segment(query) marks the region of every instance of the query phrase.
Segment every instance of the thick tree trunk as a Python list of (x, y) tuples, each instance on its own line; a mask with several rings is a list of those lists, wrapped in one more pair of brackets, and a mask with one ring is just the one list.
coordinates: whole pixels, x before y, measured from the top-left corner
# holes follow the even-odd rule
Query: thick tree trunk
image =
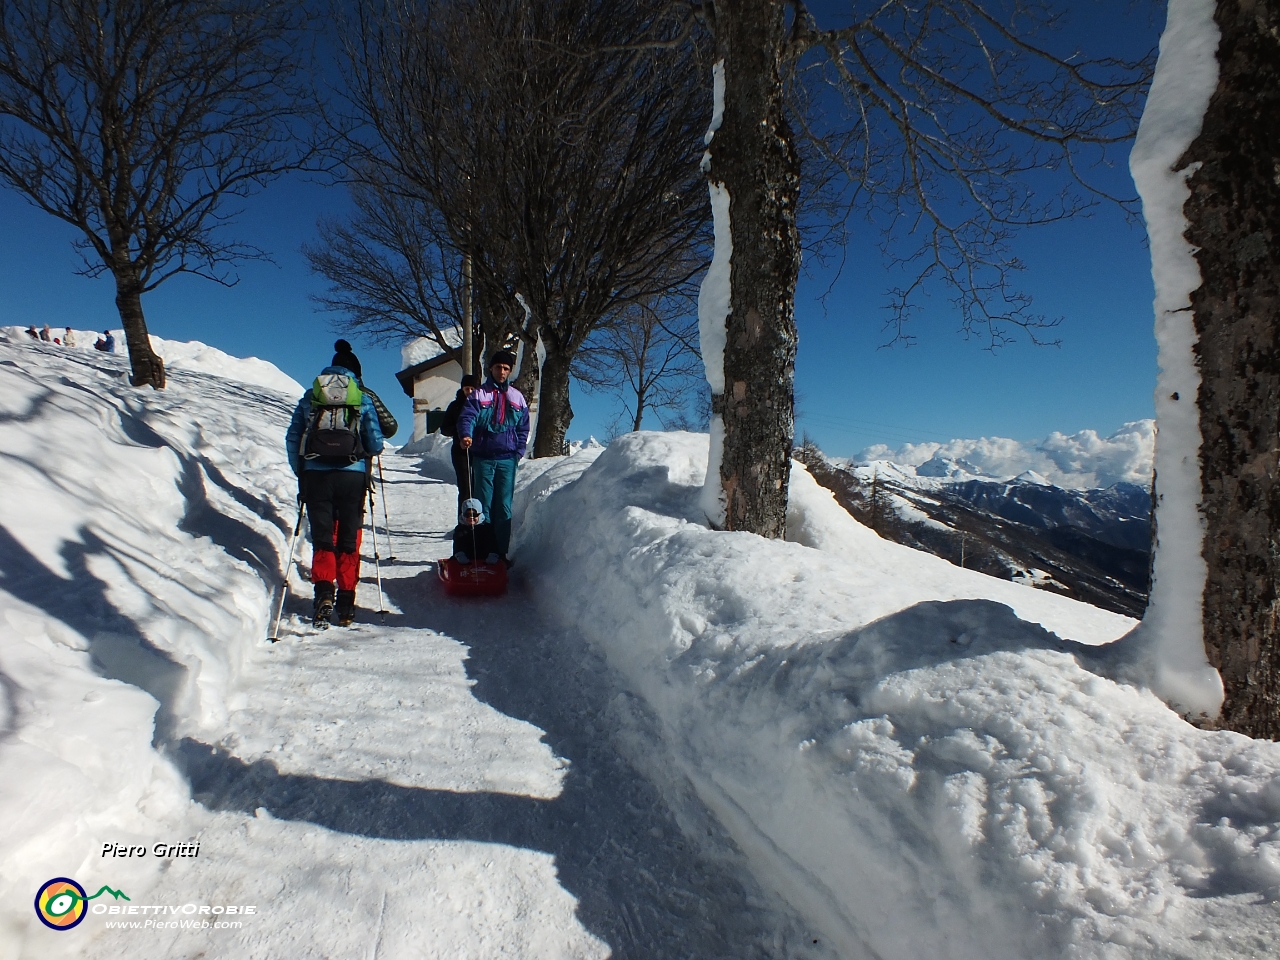
[(547, 354), (543, 365), (540, 389), (540, 404), (533, 453), (534, 458), (561, 456), (564, 452), (566, 434), (573, 415), (570, 403), (570, 373), (571, 357), (547, 344)]
[(473, 325), (472, 266), (471, 253), (466, 253), (463, 258), (463, 284), (462, 289), (463, 305), (460, 343), (461, 351), (460, 367), (465, 374), (471, 374), (475, 367)]
[(1210, 662), (1220, 671), (1225, 692), (1220, 721), (1224, 726), (1250, 736), (1280, 739), (1280, 492), (1280, 200), (1280, 0), (1218, 0), (1215, 19), (1221, 32), (1219, 81), (1201, 131), (1179, 165), (1200, 164), (1188, 181), (1192, 193), (1184, 208), (1190, 226), (1185, 236), (1196, 248), (1203, 283), (1191, 298), (1198, 338), (1197, 359), (1202, 381), (1198, 402), (1202, 442), (1202, 509), (1206, 525), (1203, 551), (1208, 570), (1204, 595), (1203, 634)]
[(650, 339), (647, 334), (642, 340), (642, 348), (636, 362), (635, 378), (636, 388), (636, 402), (633, 420), (633, 432), (638, 432), (641, 428), (647, 399), (646, 380), (648, 373), (646, 362)]
[(113, 272), (116, 282), (116, 304), (121, 320), (130, 360), (132, 372), (130, 383), (134, 386), (150, 385), (155, 389), (164, 389), (166, 378), (163, 360), (152, 350), (141, 304), (141, 284), (137, 281), (136, 270), (130, 265), (115, 268)]
[(520, 359), (518, 375), (513, 381), (513, 385), (519, 390), (526, 399), (531, 423), (530, 450), (536, 438), (536, 431), (540, 416), (541, 372), (536, 353), (536, 346), (531, 346), (525, 341), (518, 349)]
[(720, 475), (724, 493), (725, 527), (780, 539), (785, 533), (788, 486), (794, 429), (794, 366), (797, 338), (792, 305), (801, 257), (796, 218), (800, 164), (785, 116), (781, 75), (785, 34), (784, 3), (779, 0), (724, 0), (715, 4), (716, 53), (724, 62), (725, 88), (723, 120), (710, 145), (712, 180), (722, 183), (729, 193), (732, 246), (730, 307), (724, 356), (724, 395), (713, 397), (714, 412), (723, 418), (724, 438)]

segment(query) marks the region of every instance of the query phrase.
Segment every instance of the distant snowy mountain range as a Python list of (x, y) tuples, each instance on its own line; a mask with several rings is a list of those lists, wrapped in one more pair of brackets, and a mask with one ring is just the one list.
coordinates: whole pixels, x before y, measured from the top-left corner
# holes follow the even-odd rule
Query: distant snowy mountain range
[[(832, 491), (845, 509), (884, 538), (934, 554), (960, 566), (1067, 596), (1140, 619), (1147, 603), (1150, 560), (1150, 464), (1155, 429), (1151, 421), (1137, 421), (1106, 440), (1087, 430), (1070, 437), (1055, 433), (1038, 446), (1000, 438), (907, 446), (895, 452), (876, 446), (865, 451), (887, 456), (856, 462), (826, 458), (812, 447), (800, 455), (818, 482)], [(1110, 480), (1109, 485), (1086, 487), (1084, 480)]]
[(896, 450), (882, 444), (865, 448), (854, 459), (833, 461), (843, 466), (889, 461), (904, 474), (920, 478), (1005, 480), (1016, 479), (1074, 489), (1106, 488), (1122, 482), (1150, 488), (1155, 436), (1155, 420), (1145, 419), (1126, 423), (1105, 439), (1092, 430), (1083, 430), (1071, 435), (1055, 432), (1039, 442), (1030, 443), (997, 437), (904, 445)]

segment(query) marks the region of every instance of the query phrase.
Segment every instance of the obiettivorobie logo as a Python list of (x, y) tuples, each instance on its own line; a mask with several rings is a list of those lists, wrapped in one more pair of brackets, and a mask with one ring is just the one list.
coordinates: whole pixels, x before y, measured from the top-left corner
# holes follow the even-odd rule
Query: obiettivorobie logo
[(53, 878), (42, 885), (36, 895), (34, 904), (37, 915), (44, 925), (55, 930), (68, 930), (79, 924), (87, 913), (87, 902), (100, 896), (104, 893), (110, 893), (116, 900), (130, 898), (122, 892), (103, 885), (94, 895), (86, 895), (85, 889), (72, 878)]

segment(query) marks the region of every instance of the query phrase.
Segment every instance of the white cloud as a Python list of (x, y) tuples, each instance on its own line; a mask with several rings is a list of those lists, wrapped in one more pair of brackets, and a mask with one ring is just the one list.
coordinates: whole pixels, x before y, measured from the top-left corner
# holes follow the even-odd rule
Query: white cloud
[(988, 478), (1009, 479), (1031, 470), (1060, 487), (1081, 489), (1108, 486), (1121, 481), (1143, 485), (1150, 485), (1156, 425), (1151, 418), (1127, 423), (1109, 437), (1100, 437), (1095, 430), (1083, 430), (1071, 435), (1055, 432), (1039, 442), (1023, 442), (1005, 438), (958, 439), (943, 443), (907, 444), (895, 450), (882, 444), (865, 448), (854, 458), (854, 462), (886, 460), (905, 467), (917, 468), (933, 460), (966, 461)]

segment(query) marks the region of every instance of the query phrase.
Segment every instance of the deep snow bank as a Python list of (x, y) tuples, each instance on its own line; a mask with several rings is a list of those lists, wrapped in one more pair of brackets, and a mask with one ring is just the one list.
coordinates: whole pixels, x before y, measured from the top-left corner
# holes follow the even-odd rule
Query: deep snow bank
[(1218, 956), (1263, 955), (1280, 929), (1280, 860), (1280, 746), (1190, 728), (1149, 693), (1091, 672), (1089, 647), (1124, 634), (1133, 621), (1055, 596), (988, 578), (884, 541), (854, 522), (796, 465), (788, 543), (708, 530), (697, 523), (708, 439), (690, 434), (629, 434), (604, 451), (538, 464), (521, 478), (517, 552), (545, 606), (591, 638), (658, 715), (687, 776), (753, 860), (756, 871), (822, 928), (844, 957), (964, 958)]
[[(296, 488), (281, 445), (295, 396), (251, 384), (254, 377), (285, 385), (293, 381), (259, 361), (239, 361), (199, 344), (162, 344), (192, 367), (212, 363), (239, 384), (172, 364), (167, 391), (138, 390), (127, 385), (127, 357), (32, 342), (0, 342), (0, 448), (5, 494), (0, 500), (0, 680), (0, 709), (6, 734), (0, 748), (0, 942), (17, 943), (30, 921), (31, 891), (102, 838), (156, 837), (177, 831), (188, 808), (187, 785), (152, 747), (153, 730), (162, 739), (202, 733), (215, 741), (225, 728), (227, 700), (248, 650), (266, 637), (269, 588), (278, 582)], [(132, 865), (119, 882), (142, 882)]]

